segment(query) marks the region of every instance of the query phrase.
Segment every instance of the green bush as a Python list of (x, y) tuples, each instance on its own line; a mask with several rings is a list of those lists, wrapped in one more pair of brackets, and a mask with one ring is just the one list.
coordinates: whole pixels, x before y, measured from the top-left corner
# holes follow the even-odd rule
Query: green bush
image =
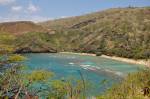
[(147, 69), (140, 71), (136, 73), (130, 74), (119, 84), (115, 85), (106, 92), (107, 93), (101, 96), (98, 96), (97, 99), (149, 99), (150, 97), (150, 70), (148, 67)]

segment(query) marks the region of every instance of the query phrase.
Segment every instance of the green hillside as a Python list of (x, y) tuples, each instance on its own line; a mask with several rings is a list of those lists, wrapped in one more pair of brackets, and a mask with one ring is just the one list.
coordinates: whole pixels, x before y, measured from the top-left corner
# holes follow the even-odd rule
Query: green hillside
[[(18, 34), (14, 43), (17, 49), (17, 52), (50, 52), (69, 51), (78, 52), (95, 53), (98, 55), (104, 54), (109, 55), (113, 55), (117, 56), (130, 58), (141, 59), (150, 58), (150, 7), (138, 8), (134, 8), (131, 7), (127, 8), (116, 8), (94, 13), (81, 16), (79, 16), (54, 20), (43, 22), (36, 24), (32, 24), (32, 26), (36, 26), (36, 29), (32, 28), (28, 30), (33, 29), (37, 31), (26, 31), (26, 33), (23, 32), (25, 32), (24, 28), (16, 30), (15, 32), (19, 34), (19, 37)], [(4, 31), (10, 33), (12, 28), (15, 25), (6, 25), (8, 23), (5, 23), (5, 28), (7, 30), (11, 30), (9, 31)], [(41, 30), (45, 29), (44, 30), (46, 29), (46, 31), (39, 31)], [(3, 27), (3, 25), (0, 26)]]
[(68, 18), (55, 20), (53, 21), (48, 21), (40, 24), (45, 27), (48, 28), (52, 29), (56, 31), (55, 38), (55, 44), (57, 41), (57, 45), (64, 50), (69, 50), (81, 52), (96, 53), (102, 53), (110, 55), (114, 55), (123, 57), (134, 58), (149, 58), (150, 56), (150, 9), (149, 7), (141, 8), (133, 8), (129, 7), (131, 8), (118, 8), (106, 10), (101, 12), (97, 12), (92, 14), (87, 14), (87, 15)]

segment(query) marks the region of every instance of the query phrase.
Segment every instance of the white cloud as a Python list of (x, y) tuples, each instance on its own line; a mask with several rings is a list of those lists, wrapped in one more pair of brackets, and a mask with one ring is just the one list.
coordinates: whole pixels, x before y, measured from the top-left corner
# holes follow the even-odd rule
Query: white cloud
[(0, 0), (0, 6), (2, 4), (3, 5), (11, 3), (17, 1), (15, 0)]
[(27, 9), (30, 13), (33, 13), (38, 11), (39, 10), (39, 6), (38, 8), (37, 6), (32, 4), (33, 3), (30, 3)]
[[(35, 12), (41, 11), (40, 10), (40, 6), (39, 8), (38, 6), (31, 3), (30, 2), (27, 6), (23, 5), (11, 5), (10, 9), (11, 11), (11, 13), (8, 13), (7, 16), (0, 16), (0, 22), (5, 22), (20, 21), (32, 21), (37, 22), (49, 20), (53, 20), (55, 18), (44, 17), (46, 16), (37, 15), (39, 14)], [(2, 1), (8, 2), (9, 1), (14, 2), (12, 1), (17, 1), (15, 0), (0, 0), (0, 3), (2, 3)]]
[(21, 11), (23, 7), (21, 6), (12, 6), (11, 9), (12, 11), (17, 12)]

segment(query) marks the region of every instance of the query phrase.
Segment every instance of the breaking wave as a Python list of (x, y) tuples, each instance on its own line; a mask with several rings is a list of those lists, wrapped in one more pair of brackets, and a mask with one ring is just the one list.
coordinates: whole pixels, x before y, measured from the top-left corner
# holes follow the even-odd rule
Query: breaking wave
[(105, 72), (113, 74), (118, 76), (122, 76), (125, 75), (121, 72), (112, 70), (111, 69), (103, 68), (100, 67), (87, 64), (81, 64), (83, 65), (79, 65), (84, 69), (89, 70), (97, 72)]

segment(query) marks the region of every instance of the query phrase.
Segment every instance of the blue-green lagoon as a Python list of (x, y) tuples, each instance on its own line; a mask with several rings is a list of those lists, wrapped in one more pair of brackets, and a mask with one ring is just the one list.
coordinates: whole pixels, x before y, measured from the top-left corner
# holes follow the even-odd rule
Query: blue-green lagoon
[[(89, 91), (91, 95), (96, 95), (102, 93), (113, 84), (119, 82), (120, 80), (121, 79), (129, 73), (135, 72), (138, 71), (141, 66), (139, 65), (131, 64), (123, 62), (113, 60), (105, 58), (93, 56), (83, 55), (70, 54), (58, 53), (54, 54), (42, 53), (36, 53), (38, 54), (32, 53), (34, 54), (25, 54), (25, 55), (27, 58), (27, 60), (23, 63), (28, 66), (28, 71), (37, 70), (48, 70), (54, 72), (55, 76), (51, 79), (64, 79), (73, 78), (79, 80), (81, 79), (79, 71), (81, 72), (85, 80), (91, 83), (92, 86)], [(101, 85), (101, 83), (103, 80), (107, 80), (108, 82), (106, 86)], [(44, 86), (43, 84), (39, 84), (38, 87), (40, 86), (40, 87)]]

